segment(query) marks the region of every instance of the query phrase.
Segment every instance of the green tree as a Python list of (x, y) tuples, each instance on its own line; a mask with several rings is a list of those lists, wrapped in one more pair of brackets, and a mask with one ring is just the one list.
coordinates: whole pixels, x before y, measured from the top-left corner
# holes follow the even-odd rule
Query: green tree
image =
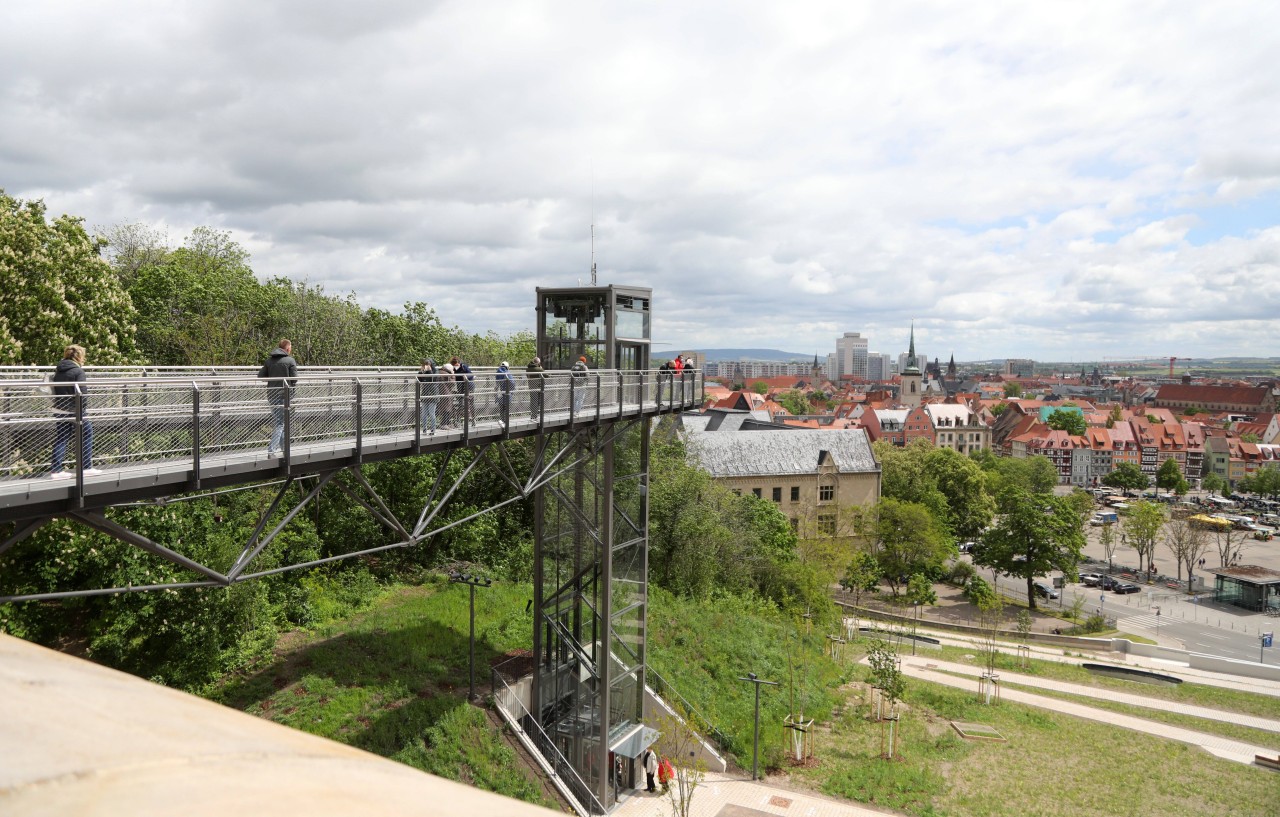
[(1123, 421), (1124, 415), (1123, 408), (1119, 405), (1113, 405), (1109, 413), (1106, 423), (1106, 427), (1109, 429), (1114, 427), (1118, 423)]
[(898, 595), (899, 587), (914, 573), (938, 574), (947, 558), (954, 553), (954, 545), (926, 506), (885, 497), (876, 505), (874, 527), (876, 535), (875, 555), (884, 579), (889, 585), (893, 594)]
[(794, 390), (789, 390), (778, 395), (775, 399), (791, 414), (797, 416), (808, 414), (811, 412), (809, 403), (801, 392)]
[(1069, 411), (1060, 408), (1054, 410), (1047, 419), (1047, 424), (1051, 429), (1063, 430), (1074, 436), (1080, 436), (1086, 433), (1087, 425), (1082, 414), (1077, 412)]
[(947, 513), (946, 524), (956, 537), (966, 540), (976, 538), (990, 523), (995, 513), (995, 502), (988, 492), (986, 475), (976, 463), (950, 448), (936, 448), (925, 456), (925, 467), (933, 477), (935, 485), (946, 501)]
[(952, 535), (967, 539), (974, 537), (989, 524), (994, 510), (994, 504), (987, 489), (987, 476), (975, 461), (948, 448), (936, 448), (927, 440), (920, 439), (903, 448), (893, 446), (883, 441), (877, 442), (874, 449), (882, 468), (882, 496), (925, 505)]
[(1177, 493), (1186, 493), (1187, 484), (1176, 460), (1171, 457), (1163, 462), (1157, 472), (1155, 481), (1158, 488)]
[(1111, 472), (1102, 478), (1103, 485), (1114, 488), (1121, 489), (1127, 496), (1132, 491), (1145, 489), (1149, 485), (1150, 481), (1137, 464), (1127, 462), (1123, 462), (1114, 467)]
[(933, 605), (937, 603), (937, 595), (932, 582), (929, 577), (917, 572), (910, 577), (905, 593), (905, 600), (915, 608), (915, 620), (913, 624), (913, 636), (917, 631), (922, 607), (926, 605)]
[(1274, 499), (1280, 498), (1280, 467), (1273, 465), (1261, 467), (1252, 475), (1240, 480), (1237, 487), (1243, 491), (1256, 494)]
[(135, 326), (137, 317), (133, 304), (108, 262), (101, 256), (105, 243), (88, 235), (79, 219), (66, 214), (49, 223), (43, 201), (20, 201), (0, 191), (0, 363), (52, 365), (61, 359), (64, 347), (74, 342), (86, 348), (89, 362), (97, 364), (125, 363), (136, 361)]
[(1071, 574), (1080, 559), (1084, 538), (1080, 517), (1073, 505), (1067, 498), (1032, 493), (1018, 488), (1010, 488), (1000, 498), (1001, 516), (995, 526), (986, 533), (974, 551), (973, 562), (1006, 574), (1024, 579), (1030, 608), (1037, 606), (1032, 584), (1036, 578), (1056, 569)]
[(763, 381), (757, 381), (751, 384), (751, 390), (757, 394), (762, 395), (766, 395), (769, 391), (769, 385)]
[(1155, 546), (1166, 518), (1163, 507), (1156, 503), (1139, 500), (1132, 505), (1122, 523), (1127, 540), (1127, 544), (1138, 552), (1140, 560), (1140, 566), (1153, 564)]
[(1021, 385), (1019, 383), (1010, 381), (1003, 384), (1003, 392), (1005, 397), (1012, 398), (1018, 398), (1022, 396), (1023, 392)]
[(1219, 474), (1211, 472), (1202, 479), (1202, 488), (1211, 494), (1217, 494), (1221, 495), (1229, 489), (1229, 485), (1226, 479)]
[(1022, 458), (989, 456), (981, 459), (980, 464), (986, 474), (989, 494), (997, 497), (1008, 487), (1019, 487), (1035, 493), (1051, 493), (1059, 480), (1058, 470), (1049, 459), (1042, 455)]
[(855, 597), (855, 605), (861, 605), (861, 596), (863, 592), (876, 592), (881, 579), (881, 573), (879, 563), (871, 554), (861, 550), (856, 550), (840, 581), (840, 586), (847, 592), (853, 593)]
[(1008, 403), (1000, 402), (990, 407), (989, 411), (991, 412), (992, 416), (999, 417), (1002, 413), (1008, 409)]

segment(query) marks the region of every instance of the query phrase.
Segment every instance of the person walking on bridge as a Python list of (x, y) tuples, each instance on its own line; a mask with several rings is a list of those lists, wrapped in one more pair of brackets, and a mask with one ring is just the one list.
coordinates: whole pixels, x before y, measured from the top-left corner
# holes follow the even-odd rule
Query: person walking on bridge
[[(63, 471), (63, 464), (68, 446), (75, 436), (77, 417), (77, 387), (80, 395), (79, 400), (82, 415), (87, 412), (87, 388), (82, 385), (87, 379), (83, 366), (86, 354), (85, 349), (78, 345), (70, 345), (64, 348), (63, 357), (51, 379), (54, 384), (66, 383), (71, 385), (54, 385), (51, 390), (53, 395), (52, 406), (54, 415), (58, 418), (51, 456), (50, 479), (69, 479), (73, 474)], [(93, 427), (86, 416), (81, 416), (83, 440), (83, 460), (80, 464), (86, 477), (101, 474), (100, 470), (92, 467), (92, 453)]]
[(297, 371), (297, 363), (291, 354), (292, 347), (290, 339), (282, 339), (277, 348), (272, 351), (258, 374), (258, 378), (269, 378), (268, 383), (267, 399), (270, 406), (274, 423), (274, 428), (269, 444), (267, 454), (269, 458), (277, 456), (281, 453), (284, 440), (286, 413), (288, 409), (288, 392), (296, 385)]

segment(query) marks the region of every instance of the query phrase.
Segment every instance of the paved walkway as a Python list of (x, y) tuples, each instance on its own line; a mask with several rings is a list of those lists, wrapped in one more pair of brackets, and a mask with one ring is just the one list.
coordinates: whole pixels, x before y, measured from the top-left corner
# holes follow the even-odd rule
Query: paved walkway
[[(1259, 746), (1067, 701), (1001, 687), (1001, 700), (1026, 704), (1055, 711), (1201, 747), (1219, 757), (1251, 765), (1258, 754), (1273, 755), (1278, 751), (1274, 748)], [(908, 676), (958, 688), (976, 690), (975, 680), (946, 673), (959, 673), (976, 678), (981, 668), (917, 656), (903, 660), (903, 672)], [(1203, 709), (1156, 699), (1145, 698), (1140, 705), (1153, 709), (1194, 714), (1187, 709)], [(1001, 680), (1010, 683), (1042, 682), (1047, 689), (1050, 683), (1038, 678), (1001, 671)], [(1239, 722), (1244, 723), (1246, 716), (1240, 716)]]
[[(831, 799), (817, 793), (802, 793), (720, 773), (709, 773), (693, 795), (691, 817), (770, 817), (775, 814), (790, 817), (882, 817), (901, 813), (880, 810), (846, 801)], [(668, 796), (640, 791), (625, 801), (612, 812), (613, 817), (668, 817), (673, 812)]]

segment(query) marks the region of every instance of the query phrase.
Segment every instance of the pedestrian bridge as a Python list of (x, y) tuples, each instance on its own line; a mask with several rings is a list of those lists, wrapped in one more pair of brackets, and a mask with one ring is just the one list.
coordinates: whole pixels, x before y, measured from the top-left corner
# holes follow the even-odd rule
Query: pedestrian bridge
[[(19, 522), (185, 493), (273, 479), (313, 475), (367, 463), (679, 411), (701, 405), (704, 383), (701, 371), (673, 375), (656, 371), (599, 370), (579, 379), (564, 371), (550, 371), (538, 379), (513, 369), (514, 390), (503, 392), (493, 370), (477, 368), (470, 393), (449, 392), (436, 382), (422, 382), (415, 368), (303, 368), (288, 395), (282, 456), (268, 457), (267, 448), (275, 425), (267, 398), (267, 380), (256, 377), (257, 367), (118, 368), (87, 367), (89, 382), (77, 385), (74, 415), (56, 415), (44, 371), (14, 367), (0, 370), (0, 522)], [(58, 423), (74, 424), (62, 480), (51, 478), (51, 452)], [(85, 473), (87, 464), (102, 473)]]

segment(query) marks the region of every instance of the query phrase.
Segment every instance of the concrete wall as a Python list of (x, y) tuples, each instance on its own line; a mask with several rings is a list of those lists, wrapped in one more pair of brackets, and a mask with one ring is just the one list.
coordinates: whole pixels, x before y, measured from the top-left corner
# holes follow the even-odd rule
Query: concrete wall
[(1190, 653), (1184, 650), (1149, 644), (1132, 642), (1127, 639), (1117, 639), (1111, 639), (1112, 650), (1124, 654), (1148, 657), (1183, 663), (1189, 663)]
[(1192, 653), (1189, 657), (1191, 668), (1248, 677), (1280, 681), (1280, 666), (1263, 664), (1196, 653)]
[[(644, 708), (646, 725), (662, 731), (664, 720), (673, 720), (689, 727), (667, 702), (657, 695), (653, 690), (646, 686)], [(690, 729), (697, 739), (695, 750), (698, 759), (705, 763), (707, 770), (719, 772), (726, 772), (728, 762), (700, 735), (694, 730)]]

